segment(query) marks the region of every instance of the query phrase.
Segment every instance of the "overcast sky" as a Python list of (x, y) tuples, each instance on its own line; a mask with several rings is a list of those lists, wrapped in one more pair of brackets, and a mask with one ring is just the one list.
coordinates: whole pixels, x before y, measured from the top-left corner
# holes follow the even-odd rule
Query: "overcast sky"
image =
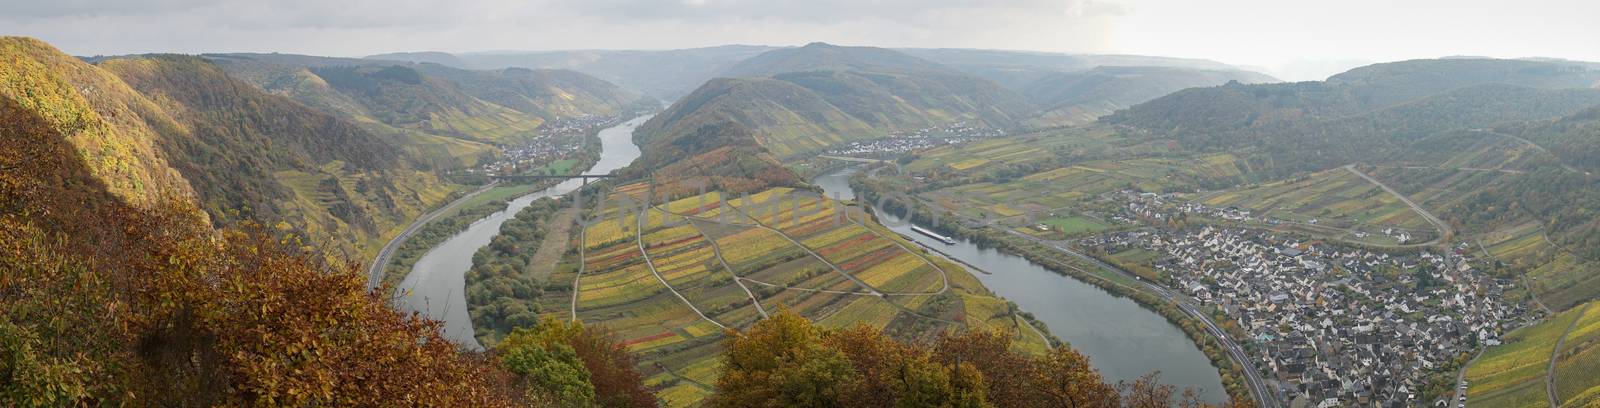
[(221, 0), (0, 0), (0, 34), (36, 36), (76, 55), (175, 52), (273, 51), (338, 56), (360, 56), (384, 52), (431, 50), (452, 51), (584, 49), (665, 49), (730, 44), (798, 45), (815, 41), (874, 46), (991, 48), (1081, 53), (1113, 53), (1204, 58), (1261, 69), (1285, 79), (1317, 79), (1351, 66), (1380, 61), (1460, 55), (1507, 57), (1543, 56), (1600, 61), (1600, 0), (881, 0)]

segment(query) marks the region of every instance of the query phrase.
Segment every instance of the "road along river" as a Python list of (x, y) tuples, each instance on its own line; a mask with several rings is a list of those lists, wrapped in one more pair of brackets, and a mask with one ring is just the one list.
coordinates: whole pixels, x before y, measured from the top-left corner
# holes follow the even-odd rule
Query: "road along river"
[[(1053, 272), (1021, 257), (978, 246), (960, 238), (952, 245), (912, 231), (910, 224), (881, 210), (876, 212), (887, 227), (909, 239), (980, 270), (973, 273), (986, 287), (1031, 313), (1054, 334), (1091, 359), (1094, 366), (1111, 382), (1126, 380), (1131, 381), (1142, 375), (1159, 371), (1161, 382), (1182, 388), (1191, 387), (1201, 390), (1200, 397), (1209, 402), (1221, 402), (1227, 399), (1218, 371), (1183, 331), (1155, 312), (1146, 309), (1130, 299), (1113, 295), (1099, 288), (1071, 277)], [(854, 193), (847, 181), (860, 168), (852, 167), (814, 178), (813, 183), (823, 188), (828, 197), (855, 199)]]
[[(418, 311), (426, 317), (443, 322), (443, 336), (463, 346), (476, 350), (483, 348), (475, 339), (474, 332), (465, 301), (464, 275), (471, 268), (473, 255), (499, 233), (501, 225), (539, 198), (561, 196), (583, 186), (582, 180), (570, 179), (542, 191), (520, 197), (509, 202), (507, 208), (474, 222), (465, 230), (453, 236), (423, 255), (397, 288), (397, 307), (404, 311)], [(632, 138), (633, 130), (651, 116), (643, 116), (600, 131), (599, 136), (603, 149), (599, 161), (592, 167), (580, 174), (606, 174), (629, 165), (641, 155)]]

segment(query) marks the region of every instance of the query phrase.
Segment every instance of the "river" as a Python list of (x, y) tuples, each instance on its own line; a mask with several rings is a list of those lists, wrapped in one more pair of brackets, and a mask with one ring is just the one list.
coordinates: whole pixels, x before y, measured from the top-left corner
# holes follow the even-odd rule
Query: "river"
[[(464, 294), (464, 274), (471, 268), (473, 255), (499, 233), (501, 225), (536, 200), (547, 197), (558, 197), (575, 190), (584, 185), (581, 179), (570, 179), (547, 189), (517, 198), (509, 202), (506, 209), (474, 222), (465, 230), (455, 235), (427, 252), (418, 260), (397, 289), (399, 296), (397, 303), (401, 310), (421, 312), (425, 317), (443, 322), (443, 336), (458, 344), (479, 351), (483, 347), (476, 341)], [(633, 143), (632, 131), (651, 117), (642, 116), (600, 131), (598, 135), (602, 143), (601, 157), (595, 165), (580, 174), (606, 174), (629, 165), (640, 156), (640, 149)]]
[[(877, 211), (882, 221), (892, 230), (914, 241), (981, 270), (973, 273), (986, 287), (1031, 313), (1054, 334), (1088, 357), (1108, 381), (1132, 380), (1147, 373), (1160, 371), (1162, 383), (1199, 389), (1204, 400), (1215, 403), (1227, 400), (1218, 371), (1183, 331), (1158, 314), (1127, 298), (1118, 296), (1071, 277), (1053, 272), (1024, 258), (977, 246), (959, 237), (956, 244), (949, 245), (912, 231), (910, 224), (883, 211)], [(853, 166), (814, 178), (813, 183), (823, 188), (828, 196), (854, 200), (855, 195), (847, 180), (860, 169)]]

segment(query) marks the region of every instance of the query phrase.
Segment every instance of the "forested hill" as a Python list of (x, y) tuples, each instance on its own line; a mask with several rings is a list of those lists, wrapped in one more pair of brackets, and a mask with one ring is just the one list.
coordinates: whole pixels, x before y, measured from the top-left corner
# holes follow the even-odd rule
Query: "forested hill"
[(453, 83), (464, 92), (486, 101), (549, 120), (586, 115), (617, 115), (637, 103), (656, 103), (652, 101), (641, 101), (641, 94), (572, 70), (509, 68), (491, 71), (463, 70), (436, 64), (419, 64), (416, 68), (426, 75), (442, 78)]
[(639, 95), (598, 79), (571, 71), (510, 69), (494, 71), (471, 71), (435, 64), (278, 54), (209, 54), (204, 56), (235, 76), (272, 93), (287, 96), (302, 103), (352, 121), (414, 154), (445, 166), (469, 165), (493, 150), (493, 145), (512, 143), (535, 136), (535, 129), (546, 120), (585, 115), (616, 115), (640, 102)]
[(1031, 127), (1046, 127), (1084, 124), (1111, 113), (1185, 88), (1217, 86), (1233, 81), (1249, 84), (1279, 82), (1276, 78), (1230, 65), (1208, 60), (1124, 55), (1081, 55), (1017, 51), (961, 49), (905, 49), (900, 51), (985, 79), (1022, 94), (1043, 110), (1026, 123)]
[(369, 59), (436, 63), (458, 68), (495, 70), (507, 68), (568, 69), (581, 72), (643, 93), (654, 98), (669, 101), (678, 99), (729, 67), (745, 59), (777, 48), (760, 46), (728, 45), (713, 47), (671, 50), (579, 50), (507, 52), (453, 54), (438, 52), (395, 53), (370, 56)]
[[(658, 189), (675, 194), (698, 193), (701, 185), (708, 191), (720, 190), (729, 193), (747, 193), (778, 186), (796, 186), (802, 183), (770, 150), (759, 134), (737, 121), (717, 118), (691, 125), (687, 122), (675, 121), (681, 128), (666, 131), (659, 129), (646, 130), (648, 126), (663, 124), (655, 118), (641, 126), (634, 136), (642, 151), (641, 157), (623, 171), (624, 177), (641, 178), (648, 176), (656, 181)], [(712, 100), (705, 103), (726, 103), (715, 97), (700, 97), (701, 92), (695, 92), (656, 117), (684, 115), (686, 111), (705, 109), (726, 110), (731, 116), (747, 111), (747, 107), (711, 107), (684, 101)], [(746, 92), (739, 89), (746, 80), (714, 79), (706, 87), (727, 87), (727, 92)], [(826, 109), (816, 98), (788, 97), (771, 99), (814, 104), (808, 108)], [(805, 90), (780, 86), (775, 88), (801, 93)], [(756, 88), (747, 91), (760, 92), (768, 89)], [(833, 112), (834, 117), (843, 117), (843, 113)]]
[[(388, 217), (429, 194), (386, 182), (385, 177), (422, 184), (427, 174), (403, 174), (390, 157), (357, 161), (327, 150), (349, 148), (352, 154), (384, 153), (355, 128), (223, 76), (208, 63), (184, 56), (107, 61), (104, 67), (87, 64), (35, 39), (2, 37), (0, 45), (0, 207), (0, 335), (0, 406), (39, 406), (422, 405), (433, 406), (510, 406), (491, 389), (488, 368), (460, 354), (438, 334), (437, 325), (399, 314), (368, 290), (353, 264), (333, 263), (277, 228), (230, 224), (219, 229), (204, 220), (202, 209), (242, 209), (283, 203), (275, 199), (305, 200), (298, 187), (317, 189), (315, 199), (352, 198), (335, 203), (299, 203), (303, 215), (341, 222), (340, 205), (389, 201), (363, 209)], [(213, 193), (211, 182), (225, 183), (219, 188), (261, 188), (238, 196)], [(317, 240), (319, 250), (338, 251), (337, 239)], [(317, 178), (284, 180), (285, 170)], [(198, 178), (196, 171), (213, 173), (222, 180)], [(307, 135), (326, 134), (328, 140), (312, 141)], [(339, 176), (306, 172), (320, 168)]]
[(1447, 59), (1410, 61), (1361, 67), (1320, 82), (1247, 85), (1239, 84), (1184, 90), (1116, 113), (1099, 121), (1134, 139), (1169, 141), (1182, 150), (1232, 153), (1250, 165), (1247, 180), (1275, 180), (1353, 164), (1372, 172), (1438, 215), (1464, 240), (1492, 236), (1522, 226), (1540, 226), (1545, 249), (1538, 256), (1501, 260), (1531, 274), (1557, 275), (1530, 283), (1544, 303), (1558, 310), (1600, 295), (1600, 198), (1595, 176), (1600, 160), (1600, 72), (1575, 63), (1517, 60)]
[(144, 116), (158, 124), (162, 115), (173, 120), (174, 126), (156, 126), (159, 144), (170, 161), (196, 191), (202, 208), (224, 225), (246, 220), (273, 223), (282, 222), (349, 256), (360, 256), (376, 247), (392, 231), (442, 198), (450, 188), (443, 180), (416, 169), (414, 159), (401, 154), (396, 147), (353, 124), (261, 90), (226, 75), (220, 68), (200, 58), (184, 56), (152, 56), (109, 59), (100, 63), (97, 68), (113, 73), (161, 110)]
[(1256, 148), (1273, 153), (1272, 160), (1290, 171), (1323, 168), (1389, 153), (1427, 135), (1448, 131), (1490, 127), (1522, 121), (1552, 119), (1574, 114), (1600, 103), (1600, 90), (1591, 88), (1600, 73), (1571, 65), (1527, 61), (1454, 59), (1410, 61), (1359, 68), (1321, 82), (1246, 85), (1234, 83), (1218, 87), (1187, 89), (1102, 118), (1101, 122), (1160, 137), (1173, 137), (1191, 149), (1212, 150)]
[(801, 47), (772, 50), (744, 60), (720, 73), (721, 77), (749, 77), (772, 76), (783, 73), (813, 71), (882, 71), (886, 70), (921, 71), (942, 71), (946, 69), (938, 64), (900, 52), (882, 48), (854, 46), (841, 46), (824, 43), (812, 43)]
[(1519, 85), (1544, 89), (1579, 89), (1600, 87), (1600, 69), (1570, 62), (1457, 58), (1453, 59), (1415, 60), (1378, 64), (1361, 67), (1328, 78), (1327, 83), (1350, 88), (1364, 106), (1380, 107), (1404, 102), (1449, 90), (1480, 84), (1497, 83)]
[(1130, 67), (1102, 66), (1083, 71), (1039, 73), (1037, 78), (1028, 79), (1014, 71), (1007, 71), (1009, 75), (996, 73), (991, 79), (1003, 81), (995, 77), (1003, 77), (1016, 83), (1010, 86), (1044, 108), (1040, 114), (1028, 121), (1035, 127), (1084, 124), (1122, 109), (1160, 97), (1182, 89), (1214, 86), (1231, 82), (1251, 84), (1278, 82), (1274, 78), (1253, 72), (1238, 70), (1209, 70), (1175, 67), (1134, 66)]
[(955, 72), (934, 64), (893, 51), (866, 47), (841, 47), (818, 43), (799, 48), (772, 51), (730, 68), (727, 72), (755, 76), (709, 81), (639, 129), (648, 137), (677, 138), (672, 134), (689, 132), (711, 123), (737, 123), (753, 132), (762, 144), (781, 158), (820, 150), (854, 140), (871, 139), (960, 121), (993, 128), (1007, 128), (1026, 118), (1035, 108), (1020, 95), (986, 80)]

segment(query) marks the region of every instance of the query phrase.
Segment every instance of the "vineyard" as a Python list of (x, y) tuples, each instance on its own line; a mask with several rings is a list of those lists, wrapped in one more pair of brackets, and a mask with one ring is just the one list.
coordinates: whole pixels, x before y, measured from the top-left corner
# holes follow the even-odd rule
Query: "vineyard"
[(1264, 184), (1256, 187), (1229, 191), (1204, 199), (1202, 203), (1217, 207), (1234, 207), (1252, 209), (1280, 219), (1345, 228), (1360, 228), (1367, 230), (1395, 227), (1415, 231), (1419, 233), (1433, 229), (1424, 219), (1395, 197), (1373, 184), (1343, 169), (1336, 169), (1316, 173), (1304, 178)]
[(779, 308), (794, 311), (826, 327), (872, 326), (907, 340), (933, 339), (938, 333), (969, 328), (1003, 332), (1015, 337), (1019, 348), (1035, 353), (1046, 350), (1045, 339), (1023, 325), (1013, 306), (989, 293), (963, 268), (927, 253), (874, 222), (859, 209), (803, 191), (776, 188), (737, 197), (709, 193), (646, 206), (623, 199), (643, 200), (652, 190), (634, 183), (614, 190), (607, 203), (596, 206), (581, 234), (581, 259), (576, 250), (556, 269), (551, 280), (576, 282), (568, 291), (550, 291), (548, 298), (565, 296), (571, 300), (567, 313), (546, 313), (545, 318), (573, 318), (615, 330), (629, 350), (641, 357), (640, 368), (671, 406), (692, 405), (710, 394), (721, 369), (718, 357), (726, 329), (745, 329)]

